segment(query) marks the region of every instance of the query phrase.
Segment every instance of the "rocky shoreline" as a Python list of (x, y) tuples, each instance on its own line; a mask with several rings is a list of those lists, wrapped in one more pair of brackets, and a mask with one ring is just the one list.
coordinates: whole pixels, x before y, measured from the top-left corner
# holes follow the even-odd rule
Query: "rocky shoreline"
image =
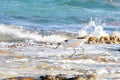
[(17, 77), (2, 79), (5, 80), (96, 80), (96, 77), (98, 76), (90, 74), (88, 75), (67, 75), (63, 74), (59, 74), (57, 75), (49, 75), (39, 76), (38, 78), (28, 77)]
[[(1, 41), (0, 48), (0, 67), (1, 65), (0, 72), (0, 79), (3, 80), (99, 80), (108, 78), (113, 79), (118, 77), (119, 79), (120, 72), (120, 68), (119, 62), (120, 64), (119, 51), (120, 37), (118, 36), (113, 38), (110, 36), (101, 36), (99, 39), (93, 36), (88, 36), (89, 37), (87, 42), (86, 43), (88, 44), (83, 45), (85, 48), (85, 54), (83, 55), (79, 54), (81, 53), (81, 49), (78, 49), (76, 55), (70, 58), (71, 57), (67, 57), (73, 53), (73, 51), (72, 49), (68, 49), (64, 50), (62, 47), (62, 46), (57, 49), (55, 49), (58, 43), (41, 42), (37, 43), (32, 41), (30, 41), (27, 43), (23, 42), (9, 43), (2, 43)], [(77, 39), (83, 39), (87, 36), (83, 36), (84, 37), (80, 37)], [(111, 43), (107, 43), (110, 41), (111, 41)]]
[[(88, 38), (86, 42), (88, 44), (120, 44), (120, 36), (113, 35), (107, 36), (101, 36), (100, 38), (94, 37), (96, 36), (91, 36), (87, 35), (87, 37)], [(24, 47), (29, 46), (33, 46), (34, 44), (34, 42), (32, 41), (26, 43), (23, 41), (24, 42), (19, 42), (12, 45), (9, 45), (5, 47), (11, 48)], [(48, 42), (38, 42), (36, 43), (40, 45), (38, 46), (45, 46), (43, 45), (47, 46), (58, 45), (59, 43), (54, 42), (56, 43), (52, 42), (54, 43)], [(77, 39), (85, 39), (86, 37), (86, 36), (81, 36), (83, 37), (77, 37)], [(120, 49), (118, 50), (119, 52), (120, 50)]]

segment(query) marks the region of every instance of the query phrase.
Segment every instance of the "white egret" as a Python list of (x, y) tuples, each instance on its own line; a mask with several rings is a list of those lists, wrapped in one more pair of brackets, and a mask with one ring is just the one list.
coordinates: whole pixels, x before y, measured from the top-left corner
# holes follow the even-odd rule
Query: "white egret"
[(69, 48), (73, 48), (74, 52), (70, 57), (70, 58), (76, 54), (76, 49), (74, 48), (78, 47), (82, 48), (82, 52), (84, 56), (84, 49), (81, 45), (86, 41), (88, 40), (86, 38), (82, 38), (80, 39), (70, 39), (66, 40), (63, 42), (58, 44), (58, 46), (54, 49), (57, 49), (61, 44), (65, 49)]

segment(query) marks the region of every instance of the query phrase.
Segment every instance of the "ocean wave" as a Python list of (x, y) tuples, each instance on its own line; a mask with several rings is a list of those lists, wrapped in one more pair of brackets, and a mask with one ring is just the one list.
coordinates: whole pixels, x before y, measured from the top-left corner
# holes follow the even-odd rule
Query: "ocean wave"
[[(114, 28), (114, 27), (111, 26), (111, 29), (110, 27), (106, 27), (107, 25), (107, 24), (105, 25), (102, 23), (98, 21), (94, 21), (92, 20), (88, 23), (86, 23), (82, 25), (74, 25), (76, 24), (72, 25), (49, 25), (49, 27), (55, 27), (59, 26), (58, 27), (62, 26), (63, 29), (61, 30), (48, 30), (50, 29), (45, 30), (40, 28), (36, 29), (37, 28), (33, 29), (34, 28), (30, 29), (29, 27), (22, 26), (8, 25), (4, 24), (0, 24), (0, 41), (10, 41), (14, 42), (15, 41), (19, 41), (32, 40), (38, 42), (61, 42), (67, 39), (72, 38), (77, 38), (77, 37), (89, 35), (94, 36), (98, 38), (100, 38), (102, 36), (108, 36), (110, 33), (107, 32), (107, 30), (113, 30), (109, 32), (113, 33), (114, 31), (118, 31), (119, 33), (119, 27)], [(73, 29), (70, 30), (70, 28), (74, 28), (73, 27), (77, 29), (78, 30), (72, 31)], [(66, 29), (69, 28), (68, 30)], [(110, 26), (109, 24), (108, 26)]]
[(60, 42), (67, 39), (67, 36), (64, 35), (52, 34), (47, 35), (38, 33), (38, 32), (31, 30), (23, 28), (25, 27), (10, 25), (0, 24), (0, 40), (3, 41), (14, 41), (29, 40), (39, 41), (43, 41), (46, 42), (44, 41), (48, 42), (46, 41), (51, 42)]

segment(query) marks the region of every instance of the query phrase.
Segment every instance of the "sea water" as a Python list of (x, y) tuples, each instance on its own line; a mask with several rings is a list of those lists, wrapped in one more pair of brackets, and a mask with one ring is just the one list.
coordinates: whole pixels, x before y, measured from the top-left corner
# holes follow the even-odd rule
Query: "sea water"
[[(101, 36), (108, 36), (109, 34), (113, 34), (119, 36), (120, 36), (120, 0), (114, 0), (111, 2), (108, 0), (0, 0), (0, 50), (2, 55), (0, 55), (0, 61), (1, 59), (0, 66), (1, 64), (0, 71), (0, 79), (6, 78), (7, 77), (16, 76), (37, 75), (49, 73), (54, 74), (60, 74), (58, 73), (68, 74), (72, 73), (73, 74), (79, 74), (79, 69), (95, 69), (98, 75), (99, 74), (106, 74), (106, 75), (105, 79), (110, 80), (118, 79), (119, 80), (120, 70), (120, 64), (119, 66), (120, 60), (120, 55), (118, 50), (120, 49), (120, 45), (118, 44), (88, 44), (82, 45), (85, 49), (85, 54), (87, 55), (91, 54), (92, 55), (106, 55), (102, 57), (104, 57), (113, 59), (119, 62), (117, 63), (109, 63), (92, 61), (91, 59), (85, 60), (65, 60), (62, 58), (67, 57), (73, 53), (73, 49), (67, 49), (65, 50), (61, 47), (57, 49), (53, 49), (58, 45), (49, 45), (43, 44), (43, 45), (39, 42), (62, 42), (67, 39), (71, 38), (75, 38), (79, 36), (83, 36), (89, 34), (98, 38)], [(39, 71), (38, 67), (43, 64), (48, 64), (51, 66), (55, 66), (55, 65), (59, 66), (63, 68), (62, 70), (45, 70), (44, 68)], [(20, 43), (23, 42), (28, 45), (24, 47), (12, 48), (8, 47), (17, 43)], [(29, 57), (17, 58), (12, 54), (18, 55), (21, 54)], [(9, 52), (2, 52), (1, 50), (7, 50), (12, 52), (8, 55)], [(78, 46), (77, 53), (78, 55), (81, 51), (81, 48), (80, 50)], [(70, 68), (75, 68), (76, 71), (71, 71)], [(112, 57), (105, 56), (112, 53)], [(113, 75), (109, 76), (112, 72), (118, 75)], [(28, 46), (29, 43), (35, 45), (31, 46)], [(78, 56), (75, 56), (75, 58), (79, 58), (79, 54)], [(110, 65), (110, 69), (106, 69), (106, 67), (109, 67)], [(37, 73), (33, 73), (34, 70)], [(42, 66), (45, 67), (47, 66)]]
[[(10, 0), (0, 0), (0, 33), (2, 37), (4, 37), (3, 35), (7, 34), (7, 36), (12, 36), (14, 39), (17, 38), (31, 39), (39, 41), (41, 39), (37, 39), (40, 37), (44, 35), (52, 35), (56, 36), (56, 34), (61, 35), (65, 35), (64, 37), (68, 36), (68, 35), (73, 37), (74, 35), (72, 34), (77, 34), (84, 28), (89, 27), (85, 30), (87, 30), (87, 33), (91, 33), (95, 31), (95, 27), (93, 26), (101, 26), (103, 29), (101, 33), (104, 31), (108, 33), (107, 34), (111, 33), (114, 31), (120, 31), (120, 7), (119, 5), (120, 1), (118, 0), (111, 2), (107, 0), (94, 0), (96, 1), (90, 0), (59, 0), (61, 1), (55, 0)], [(93, 22), (91, 26), (91, 21), (94, 21), (94, 24)], [(58, 37), (62, 37), (64, 36), (60, 36)], [(61, 39), (59, 38), (58, 38), (59, 40)]]

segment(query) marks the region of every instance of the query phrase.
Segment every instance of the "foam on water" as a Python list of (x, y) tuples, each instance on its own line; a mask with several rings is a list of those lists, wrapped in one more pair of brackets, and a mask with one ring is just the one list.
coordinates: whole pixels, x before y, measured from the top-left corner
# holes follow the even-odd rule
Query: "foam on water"
[(111, 35), (120, 37), (120, 32), (116, 31), (114, 31)]
[[(12, 37), (13, 37), (13, 39), (21, 38), (22, 39), (30, 39), (36, 41), (52, 42), (60, 42), (66, 39), (67, 39), (67, 37), (58, 35), (54, 35), (44, 36), (41, 34), (36, 33), (38, 32), (30, 32), (30, 31), (25, 29), (21, 27), (22, 28), (18, 28), (21, 26), (16, 26), (8, 25), (0, 24), (0, 32), (2, 35), (6, 35), (6, 34)], [(7, 36), (5, 36), (2, 38), (7, 38)]]
[[(120, 15), (120, 7), (119, 5), (120, 1), (118, 0), (110, 2), (106, 0), (51, 0), (31, 0), (27, 1), (23, 0), (1, 0), (0, 11), (0, 51), (1, 49), (0, 62), (1, 67), (0, 70), (0, 78), (4, 76), (7, 77), (17, 76), (24, 75), (24, 76), (28, 75), (28, 76), (37, 74), (41, 74), (54, 73), (54, 74), (59, 73), (73, 74), (77, 73), (81, 73), (81, 70), (92, 69), (96, 69), (99, 75), (100, 74), (107, 74), (108, 78), (110, 76), (109, 73), (111, 70), (111, 73), (120, 73), (120, 65), (119, 51), (117, 51), (120, 47), (120, 45), (110, 44), (86, 44), (81, 46), (85, 48), (85, 56), (93, 55), (93, 57), (97, 57), (96, 55), (100, 56), (104, 61), (104, 57), (106, 59), (110, 58), (116, 61), (119, 61), (118, 63), (110, 62), (98, 62), (91, 57), (90, 59), (84, 60), (80, 58), (82, 51), (80, 47), (76, 47), (76, 55), (72, 57), (74, 60), (68, 59), (70, 60), (65, 60), (75, 51), (72, 49), (68, 49), (64, 50), (61, 46), (57, 49), (53, 49), (57, 46), (56, 44), (50, 45), (38, 43), (35, 42), (61, 42), (69, 38), (76, 38), (77, 36), (81, 36), (90, 35), (99, 38), (102, 36), (107, 36), (110, 34), (105, 31), (105, 28), (113, 34), (110, 35), (120, 36), (120, 28), (119, 30), (120, 24), (119, 25), (120, 19), (119, 20)], [(27, 42), (24, 44), (28, 43), (28, 45), (14, 48), (15, 47), (7, 47), (15, 44), (14, 41), (18, 41), (15, 43), (22, 43), (21, 40)], [(44, 32), (36, 31), (36, 27), (45, 30), (51, 30), (49, 31), (55, 30), (56, 32), (50, 33), (51, 34)], [(102, 19), (102, 23), (92, 20), (88, 21), (91, 16), (94, 19)], [(55, 63), (57, 63), (58, 68), (60, 67), (64, 69), (54, 69), (53, 65), (57, 66), (56, 65)], [(74, 37), (69, 37), (70, 33), (71, 35), (73, 30), (75, 33)], [(47, 64), (47, 66), (43, 64), (42, 68), (38, 67), (43, 63)], [(52, 67), (52, 70), (48, 69), (44, 69), (48, 67)], [(118, 30), (114, 32), (113, 32), (117, 26)], [(109, 71), (105, 68), (108, 66), (110, 71)], [(109, 54), (114, 54), (110, 57)], [(107, 25), (103, 25), (104, 22)], [(35, 45), (29, 45), (29, 43)], [(22, 54), (24, 56), (22, 56), (18, 54)], [(15, 26), (17, 25), (22, 25), (20, 26)], [(61, 32), (57, 32), (58, 31), (62, 31)], [(47, 35), (44, 34), (49, 34)], [(4, 54), (1, 53), (6, 53)]]
[[(71, 39), (72, 38), (74, 38), (78, 36), (83, 36), (88, 35), (93, 36), (97, 38), (100, 38), (102, 36), (108, 36), (111, 34), (106, 33), (106, 31), (104, 29), (104, 25), (103, 25), (92, 20), (86, 25), (84, 25), (84, 27), (76, 32), (75, 33), (73, 32), (67, 31), (61, 32), (63, 31), (59, 32), (52, 32), (51, 30), (51, 33), (43, 32), (43, 34), (38, 31), (30, 29), (24, 28), (24, 26), (20, 26), (10, 25), (0, 24), (0, 36), (1, 36), (0, 40), (3, 41), (13, 41), (17, 40), (15, 41), (24, 40), (29, 40), (46, 42), (61, 42), (71, 37), (69, 36), (72, 35)], [(118, 31), (114, 31), (111, 35), (115, 35), (118, 36), (120, 35), (120, 32)], [(76, 34), (77, 35), (73, 35), (73, 33)], [(50, 34), (48, 35), (43, 35), (45, 34)]]

